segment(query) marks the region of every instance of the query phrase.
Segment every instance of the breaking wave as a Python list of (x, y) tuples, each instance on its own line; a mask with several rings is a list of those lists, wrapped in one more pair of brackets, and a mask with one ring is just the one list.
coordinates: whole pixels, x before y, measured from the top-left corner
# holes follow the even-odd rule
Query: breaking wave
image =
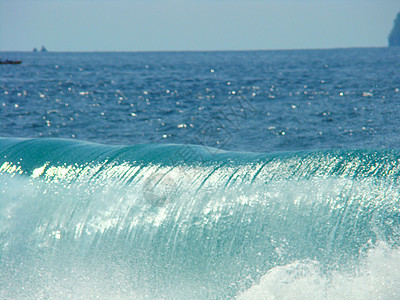
[(363, 299), (380, 295), (389, 298), (399, 294), (400, 270), (400, 220), (399, 187), (400, 155), (397, 151), (345, 150), (262, 154), (226, 151), (191, 145), (156, 145), (112, 146), (61, 139), (22, 139), (2, 138), (0, 144), (0, 296), (7, 299), (36, 298), (98, 298), (206, 299), (237, 298), (250, 299), (300, 299), (305, 297)]

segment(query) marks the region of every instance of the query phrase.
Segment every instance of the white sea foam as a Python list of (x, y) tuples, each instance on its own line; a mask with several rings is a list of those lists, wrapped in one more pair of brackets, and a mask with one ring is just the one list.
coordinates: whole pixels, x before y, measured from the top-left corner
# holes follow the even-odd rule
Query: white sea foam
[(311, 260), (303, 261), (297, 261), (287, 265), (273, 268), (265, 275), (261, 279), (259, 284), (255, 285), (236, 298), (240, 300), (248, 299), (255, 300), (290, 299), (387, 299), (400, 299), (400, 249), (392, 248), (386, 243), (380, 242), (373, 249), (369, 250), (366, 257), (361, 260), (360, 265), (355, 268), (351, 271), (335, 271), (328, 274), (322, 271), (319, 263)]

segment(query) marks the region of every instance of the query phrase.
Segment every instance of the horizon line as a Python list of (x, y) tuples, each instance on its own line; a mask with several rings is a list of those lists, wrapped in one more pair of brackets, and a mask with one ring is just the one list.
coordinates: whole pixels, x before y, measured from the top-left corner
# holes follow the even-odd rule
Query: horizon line
[(251, 49), (228, 49), (224, 50), (220, 49), (213, 49), (193, 50), (189, 49), (183, 50), (48, 50), (43, 52), (39, 51), (27, 50), (0, 50), (0, 52), (8, 52), (31, 53), (38, 53), (36, 54), (45, 53), (108, 53), (166, 53), (189, 52), (251, 52), (274, 51), (299, 51), (306, 50), (304, 51), (317, 50), (329, 50), (352, 49), (362, 49), (375, 48), (373, 49), (382, 48), (391, 48), (394, 46), (390, 46), (356, 46), (334, 47), (308, 48), (291, 48)]

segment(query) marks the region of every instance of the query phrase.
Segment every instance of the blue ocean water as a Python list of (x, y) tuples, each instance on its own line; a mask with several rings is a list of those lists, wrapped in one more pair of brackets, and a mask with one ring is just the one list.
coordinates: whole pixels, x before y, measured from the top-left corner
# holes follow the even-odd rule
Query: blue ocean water
[(400, 207), (399, 199), (400, 138), (400, 48), (312, 50), (220, 52), (82, 53), (1, 53), (2, 58), (23, 60), (22, 65), (0, 65), (0, 258), (0, 299), (86, 299), (90, 298), (157, 299), (397, 299), (400, 294)]

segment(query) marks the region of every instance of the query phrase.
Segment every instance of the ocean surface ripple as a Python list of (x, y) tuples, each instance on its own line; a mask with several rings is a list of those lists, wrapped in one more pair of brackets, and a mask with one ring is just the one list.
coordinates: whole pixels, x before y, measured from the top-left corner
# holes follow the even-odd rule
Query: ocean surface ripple
[(98, 53), (53, 53), (1, 52), (2, 58), (23, 60), (22, 65), (0, 65), (0, 299), (356, 299), (398, 299), (400, 294), (400, 206), (399, 202), (400, 140), (400, 48), (384, 48), (265, 51), (208, 52)]

